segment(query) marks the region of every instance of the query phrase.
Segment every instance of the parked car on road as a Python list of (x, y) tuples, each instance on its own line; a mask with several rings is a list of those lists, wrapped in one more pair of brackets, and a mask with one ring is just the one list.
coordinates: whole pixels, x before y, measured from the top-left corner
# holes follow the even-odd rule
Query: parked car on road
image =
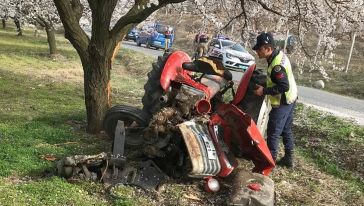
[(245, 48), (238, 43), (230, 40), (218, 38), (214, 38), (216, 39), (212, 39), (209, 45), (209, 49), (208, 54), (209, 56), (218, 58), (222, 60), (223, 64), (226, 69), (242, 71), (247, 71), (248, 67), (255, 63), (255, 58), (250, 54), (248, 52)]
[[(147, 48), (153, 47), (157, 49), (161, 48), (165, 48), (165, 32), (166, 26), (162, 24), (156, 24), (152, 26), (147, 28), (145, 28), (140, 32), (138, 37), (136, 41), (137, 45), (140, 46), (143, 44), (145, 44)], [(174, 38), (174, 32), (173, 28), (169, 27), (171, 28), (171, 40), (169, 44), (169, 48), (172, 47), (173, 42)]]
[(125, 40), (133, 40), (135, 43), (139, 35), (139, 30), (136, 28), (134, 28), (130, 30), (125, 37)]

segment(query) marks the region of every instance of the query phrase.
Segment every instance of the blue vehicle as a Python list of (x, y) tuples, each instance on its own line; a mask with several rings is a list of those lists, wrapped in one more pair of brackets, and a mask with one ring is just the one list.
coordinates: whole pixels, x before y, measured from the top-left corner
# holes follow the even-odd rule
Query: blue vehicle
[(130, 30), (125, 37), (125, 40), (133, 40), (135, 43), (139, 35), (139, 30), (135, 28), (134, 28)]
[[(161, 48), (164, 49), (165, 47), (165, 35), (167, 26), (166, 26), (162, 24), (155, 24), (153, 25), (143, 29), (139, 34), (139, 35), (136, 41), (137, 45), (140, 46), (143, 44), (145, 44), (147, 48), (153, 47), (157, 49)], [(173, 28), (169, 27), (170, 29), (171, 37), (168, 48), (171, 48), (173, 44), (174, 36), (174, 32)]]

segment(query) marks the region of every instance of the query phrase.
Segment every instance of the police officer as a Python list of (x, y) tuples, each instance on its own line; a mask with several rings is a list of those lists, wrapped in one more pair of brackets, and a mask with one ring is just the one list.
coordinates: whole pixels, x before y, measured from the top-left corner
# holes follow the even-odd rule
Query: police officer
[(166, 28), (165, 26), (165, 51), (168, 50), (171, 40), (172, 32), (171, 34), (172, 27), (171, 29), (168, 25)]
[(268, 61), (267, 76), (267, 82), (266, 87), (257, 84), (254, 94), (258, 96), (268, 95), (272, 109), (269, 115), (267, 134), (267, 143), (272, 155), (273, 159), (276, 160), (278, 152), (279, 142), (280, 136), (282, 136), (285, 149), (285, 153), (283, 158), (276, 163), (279, 165), (286, 166), (292, 168), (293, 166), (294, 139), (292, 130), (293, 112), (297, 98), (297, 88), (289, 58), (281, 51), (274, 48), (274, 42), (272, 34), (264, 32), (257, 36), (257, 40), (256, 44), (253, 48), (256, 52), (259, 58), (264, 58)]

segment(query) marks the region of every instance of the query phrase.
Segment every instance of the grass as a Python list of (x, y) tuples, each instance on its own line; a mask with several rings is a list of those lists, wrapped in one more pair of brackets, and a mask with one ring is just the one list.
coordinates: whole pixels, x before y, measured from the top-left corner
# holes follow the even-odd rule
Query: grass
[[(103, 184), (88, 182), (70, 183), (63, 179), (55, 176), (50, 177), (53, 170), (54, 162), (44, 159), (45, 154), (59, 159), (73, 154), (96, 154), (102, 151), (109, 151), (111, 142), (108, 138), (101, 134), (96, 136), (85, 133), (85, 113), (82, 78), (82, 69), (76, 53), (70, 44), (61, 37), (56, 36), (60, 55), (56, 58), (50, 59), (47, 54), (48, 50), (44, 35), (35, 40), (30, 31), (25, 30), (25, 36), (19, 37), (11, 30), (0, 30), (0, 143), (0, 205), (149, 205), (206, 205), (215, 201), (218, 195), (207, 194), (202, 190), (198, 181), (180, 182), (171, 182), (157, 193), (147, 194), (133, 187), (123, 186), (118, 187), (110, 194)], [(298, 168), (293, 171), (278, 167), (271, 176), (276, 183), (277, 205), (339, 205), (346, 204), (357, 205), (363, 202), (363, 166), (360, 157), (364, 147), (364, 132), (362, 128), (301, 105), (297, 109), (294, 129), (297, 139), (298, 152), (297, 156)], [(153, 58), (147, 57), (128, 50), (122, 50), (115, 61), (112, 72), (112, 88), (113, 104), (125, 104), (141, 106), (140, 100), (143, 93), (143, 86)], [(202, 200), (195, 202), (184, 196), (195, 196)], [(225, 196), (220, 194), (218, 202), (223, 202)]]
[[(0, 205), (107, 205), (111, 204), (122, 205), (119, 200), (108, 200), (108, 195), (100, 195), (104, 189), (99, 183), (96, 189), (90, 181), (82, 184), (71, 184), (60, 178), (42, 178), (53, 171), (54, 163), (43, 158), (46, 154), (60, 159), (66, 156), (78, 154), (96, 154), (102, 151), (108, 151), (112, 142), (105, 136), (96, 136), (85, 134), (85, 111), (82, 78), (82, 70), (77, 54), (70, 44), (61, 37), (57, 37), (57, 41), (60, 55), (53, 60), (48, 57), (48, 47), (45, 37), (33, 38), (31, 31), (25, 31), (22, 37), (16, 36), (12, 29), (8, 30), (0, 30), (0, 86), (1, 90), (0, 107), (0, 176), (1, 180), (0, 187)], [(113, 80), (118, 89), (114, 91), (115, 100), (121, 100), (117, 103), (126, 103), (133, 104), (137, 101), (127, 101), (139, 98), (141, 93), (143, 78), (133, 79), (126, 70), (120, 76), (120, 72), (127, 67), (119, 61), (125, 59), (130, 61), (129, 65), (138, 66), (142, 60), (144, 65), (148, 59), (137, 55), (132, 55), (130, 51), (127, 51), (117, 59), (112, 75), (119, 76)], [(94, 188), (91, 192), (90, 188)]]
[(311, 108), (299, 105), (296, 110), (297, 116), (294, 129), (298, 131), (297, 142), (301, 147), (301, 153), (304, 157), (312, 159), (318, 166), (328, 173), (333, 175), (341, 179), (348, 181), (358, 189), (364, 193), (364, 170), (361, 156), (362, 151), (364, 151), (364, 128), (344, 121), (338, 118), (325, 113), (319, 112)]
[(53, 177), (53, 178), (37, 181), (33, 181), (18, 183), (16, 184), (7, 182), (3, 180), (0, 184), (0, 199), (1, 205), (10, 205), (14, 206), (21, 205), (77, 205), (83, 206), (92, 205), (107, 205), (107, 200), (99, 194), (94, 191), (90, 194), (87, 190), (86, 185), (77, 185), (68, 183), (62, 179)]

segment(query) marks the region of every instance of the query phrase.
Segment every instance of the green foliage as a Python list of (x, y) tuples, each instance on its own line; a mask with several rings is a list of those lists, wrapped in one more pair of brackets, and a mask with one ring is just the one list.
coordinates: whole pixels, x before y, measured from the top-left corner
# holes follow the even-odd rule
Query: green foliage
[[(0, 30), (0, 86), (1, 90), (0, 107), (0, 175), (2, 179), (0, 185), (0, 205), (109, 205), (106, 194), (98, 194), (101, 184), (84, 183), (83, 185), (70, 184), (59, 178), (32, 180), (49, 173), (53, 170), (54, 162), (46, 160), (44, 156), (49, 155), (58, 159), (71, 155), (80, 154), (96, 154), (102, 151), (109, 151), (111, 142), (108, 138), (89, 135), (85, 133), (85, 111), (82, 78), (82, 71), (77, 54), (69, 43), (57, 37), (60, 54), (57, 58), (51, 58), (47, 55), (48, 47), (45, 37), (35, 38), (27, 30), (22, 37), (17, 36), (10, 30)], [(125, 99), (125, 103), (133, 104), (133, 100), (140, 97), (143, 83), (142, 78), (130, 78), (130, 74), (125, 69), (124, 63), (119, 63), (114, 66), (116, 90), (128, 92), (114, 94), (115, 98)], [(130, 52), (120, 58), (128, 59), (139, 58), (145, 64), (146, 59), (136, 55), (132, 57)], [(126, 88), (119, 88), (127, 81)], [(24, 177), (29, 177), (30, 180), (24, 181)], [(137, 67), (139, 63), (133, 63)], [(121, 61), (119, 57), (116, 61)], [(57, 75), (62, 72), (62, 76)]]
[(37, 181), (28, 181), (20, 182), (16, 184), (12, 184), (8, 182), (1, 181), (0, 186), (0, 199), (1, 205), (7, 206), (22, 205), (30, 205), (35, 206), (42, 205), (46, 206), (47, 205), (51, 206), (56, 205), (76, 205), (80, 206), (97, 205), (107, 205), (107, 201), (102, 197), (98, 194), (92, 193), (87, 192), (84, 187), (75, 184), (71, 184), (62, 179), (55, 177), (51, 178)]
[(131, 206), (138, 205), (149, 206), (153, 205), (153, 203), (149, 201), (143, 191), (139, 190), (137, 190), (133, 187), (120, 185), (113, 188), (112, 192), (112, 196), (115, 198), (114, 201), (114, 205), (119, 206)]
[[(144, 205), (155, 205), (161, 203), (156, 197), (152, 197), (133, 187), (119, 187), (115, 189), (111, 197), (102, 184), (89, 182), (77, 183), (68, 183), (63, 179), (55, 177), (45, 178), (53, 168), (54, 162), (45, 159), (43, 155), (49, 155), (59, 159), (65, 156), (77, 154), (96, 154), (102, 151), (109, 151), (111, 142), (104, 136), (93, 136), (85, 133), (85, 111), (82, 78), (82, 70), (77, 54), (70, 44), (62, 38), (57, 36), (57, 40), (60, 56), (53, 58), (48, 57), (48, 47), (45, 37), (33, 38), (31, 32), (25, 31), (23, 37), (19, 37), (11, 30), (0, 30), (0, 86), (1, 90), (0, 111), (0, 205)], [(299, 155), (304, 157), (308, 162), (313, 161), (317, 168), (342, 180), (349, 184), (352, 191), (344, 191), (348, 200), (357, 197), (351, 193), (357, 190), (363, 191), (362, 180), (358, 179), (358, 172), (357, 163), (363, 150), (364, 132), (361, 128), (333, 117), (299, 105), (297, 109), (295, 128), (299, 150)], [(112, 94), (114, 105), (120, 103), (140, 106), (140, 99), (144, 92), (143, 86), (153, 58), (124, 49), (117, 58), (114, 63), (112, 71)], [(195, 194), (207, 203), (206, 198), (198, 195), (206, 195), (196, 187), (189, 188), (182, 184), (173, 183), (168, 185), (161, 196), (165, 205), (190, 205), (189, 199), (184, 198), (183, 194)], [(286, 172), (281, 178), (299, 184), (299, 180), (303, 175), (300, 170), (295, 173)], [(297, 194), (285, 197), (287, 203), (303, 204), (307, 202), (302, 198), (297, 200)], [(305, 189), (316, 191), (320, 189), (316, 184), (311, 184), (301, 186)], [(227, 98), (232, 98), (228, 91)], [(343, 157), (351, 158), (344, 161)]]
[[(36, 171), (40, 171), (51, 166), (50, 162), (41, 160), (41, 155), (50, 154), (60, 157), (76, 153), (81, 149), (85, 152), (91, 151), (96, 152), (98, 148), (106, 143), (89, 140), (90, 137), (79, 135), (80, 129), (85, 123), (81, 121), (85, 118), (82, 90), (71, 85), (56, 83), (52, 83), (42, 86), (37, 86), (43, 83), (39, 80), (29, 81), (30, 76), (16, 75), (0, 70), (0, 75), (2, 79), (0, 87), (3, 88), (3, 97), (0, 101), (1, 108), (0, 113), (2, 118), (0, 124), (1, 137), (0, 152), (0, 176), (6, 176), (15, 172), (19, 174), (27, 174)], [(67, 144), (64, 146), (57, 146), (68, 142), (75, 142), (75, 144)]]
[(141, 98), (144, 94), (144, 90), (143, 86), (147, 79), (147, 74), (151, 69), (151, 65), (155, 58), (151, 57), (145, 56), (141, 54), (133, 52), (132, 50), (124, 49), (115, 60), (114, 64), (117, 69), (113, 69), (111, 74), (112, 78), (111, 82), (112, 88), (113, 104), (130, 104), (141, 107)]
[(295, 127), (297, 144), (300, 146), (300, 154), (316, 163), (318, 167), (330, 174), (347, 181), (352, 185), (353, 190), (359, 190), (364, 192), (363, 175), (361, 172), (363, 172), (361, 155), (364, 150), (364, 127), (359, 126), (342, 120), (329, 114), (321, 112), (309, 107), (298, 104), (296, 111), (296, 118)]

